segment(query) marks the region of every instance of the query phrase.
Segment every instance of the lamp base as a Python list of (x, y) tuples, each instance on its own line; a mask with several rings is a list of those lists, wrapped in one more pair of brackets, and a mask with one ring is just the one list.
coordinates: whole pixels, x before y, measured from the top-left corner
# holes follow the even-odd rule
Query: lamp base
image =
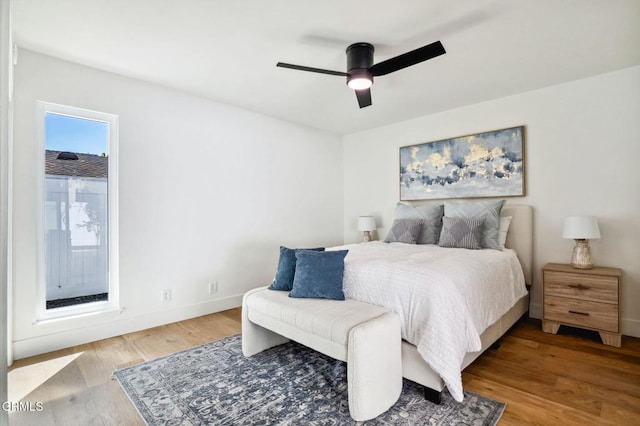
[(593, 267), (591, 258), (590, 249), (588, 245), (588, 240), (584, 239), (575, 239), (576, 245), (573, 250), (573, 253), (571, 263), (572, 267), (578, 269), (592, 269)]
[(370, 231), (363, 231), (363, 242), (370, 242), (371, 240), (371, 238)]

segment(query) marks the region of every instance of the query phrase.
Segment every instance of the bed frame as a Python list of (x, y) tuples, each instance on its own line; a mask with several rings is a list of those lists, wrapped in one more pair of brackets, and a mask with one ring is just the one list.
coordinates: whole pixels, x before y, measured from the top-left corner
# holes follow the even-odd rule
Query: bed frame
[[(522, 267), (527, 285), (532, 285), (533, 251), (533, 211), (531, 206), (523, 205), (506, 205), (502, 208), (501, 216), (512, 216), (511, 222), (505, 246), (515, 250)], [(443, 380), (431, 369), (418, 352), (415, 346), (403, 340), (402, 345), (402, 363), (403, 377), (425, 386), (425, 397), (434, 403), (440, 403), (441, 393), (445, 386)], [(480, 351), (466, 354), (461, 367), (462, 371), (488, 348), (495, 344), (529, 309), (529, 295), (522, 298), (504, 315), (492, 325), (487, 328), (481, 336), (482, 347)]]

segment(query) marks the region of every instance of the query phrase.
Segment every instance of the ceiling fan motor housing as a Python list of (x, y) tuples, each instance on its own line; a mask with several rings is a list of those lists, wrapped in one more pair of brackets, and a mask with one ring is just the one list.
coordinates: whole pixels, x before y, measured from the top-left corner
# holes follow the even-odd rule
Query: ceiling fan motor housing
[(358, 78), (365, 78), (373, 82), (373, 76), (369, 70), (369, 69), (373, 64), (374, 46), (368, 43), (360, 42), (362, 43), (355, 43), (346, 48), (347, 62), (347, 85), (350, 80)]

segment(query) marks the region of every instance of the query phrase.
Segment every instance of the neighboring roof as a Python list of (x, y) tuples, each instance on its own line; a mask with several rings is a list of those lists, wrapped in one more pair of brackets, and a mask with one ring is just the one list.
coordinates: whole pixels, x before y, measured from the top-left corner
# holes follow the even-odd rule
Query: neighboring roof
[(77, 176), (99, 178), (107, 178), (108, 174), (108, 157), (105, 157), (91, 154), (73, 153), (79, 158), (76, 160), (62, 160), (57, 158), (61, 151), (56, 151), (46, 150), (45, 157), (45, 174), (49, 175), (72, 176)]

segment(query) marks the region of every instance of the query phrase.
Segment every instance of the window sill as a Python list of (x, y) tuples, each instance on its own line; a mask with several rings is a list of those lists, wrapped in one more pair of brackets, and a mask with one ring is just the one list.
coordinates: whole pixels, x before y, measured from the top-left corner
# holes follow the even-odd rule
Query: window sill
[(98, 309), (92, 309), (88, 312), (87, 307), (82, 306), (82, 310), (77, 309), (77, 307), (68, 307), (56, 308), (56, 313), (47, 313), (44, 317), (36, 319), (33, 324), (36, 326), (44, 326), (58, 324), (75, 320), (82, 319), (95, 318), (103, 316), (112, 316), (117, 313), (119, 316), (124, 310), (124, 308), (116, 307), (110, 305), (104, 302), (96, 302), (99, 303), (105, 303), (105, 307)]

